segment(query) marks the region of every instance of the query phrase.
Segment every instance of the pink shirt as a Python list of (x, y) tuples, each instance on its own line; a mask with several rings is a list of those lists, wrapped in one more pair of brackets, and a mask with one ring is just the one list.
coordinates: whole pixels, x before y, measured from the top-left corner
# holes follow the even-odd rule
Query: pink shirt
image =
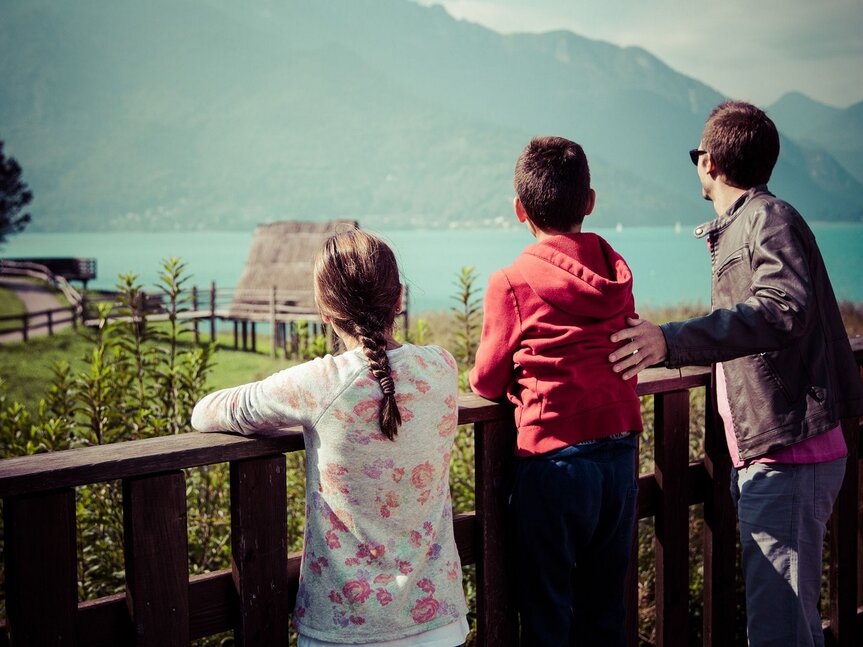
[(718, 362), (716, 366), (718, 411), (723, 420), (725, 433), (730, 455), (735, 469), (754, 463), (814, 464), (834, 460), (847, 455), (847, 449), (840, 424), (822, 434), (775, 451), (767, 455), (745, 461), (740, 458), (739, 452), (728, 400), (725, 376), (722, 364)]

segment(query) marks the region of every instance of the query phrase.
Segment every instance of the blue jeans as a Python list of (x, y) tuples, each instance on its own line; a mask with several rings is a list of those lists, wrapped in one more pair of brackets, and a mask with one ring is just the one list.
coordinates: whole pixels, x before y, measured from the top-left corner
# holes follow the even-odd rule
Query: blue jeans
[(845, 457), (837, 460), (814, 464), (754, 464), (732, 471), (731, 488), (739, 519), (746, 598), (748, 635), (750, 647), (822, 647), (824, 643), (819, 607), (822, 566), (822, 552), (827, 522), (844, 477)]
[(607, 646), (625, 645), (624, 617), (624, 585), (631, 552), (636, 515), (637, 483), (636, 457), (637, 439), (633, 435), (624, 439), (604, 440), (571, 446), (545, 454), (516, 461), (510, 505), (510, 525), (513, 537), (522, 645), (560, 646), (569, 644)]

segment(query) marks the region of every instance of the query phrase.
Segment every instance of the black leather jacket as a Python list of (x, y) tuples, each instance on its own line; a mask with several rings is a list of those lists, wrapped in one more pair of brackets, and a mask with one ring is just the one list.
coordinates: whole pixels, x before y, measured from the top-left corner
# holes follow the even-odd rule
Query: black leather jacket
[(668, 367), (722, 363), (726, 377), (729, 405), (742, 460), (757, 457), (825, 432), (835, 426), (840, 418), (863, 415), (863, 387), (819, 248), (808, 225), (793, 207), (775, 197), (762, 185), (747, 191), (724, 215), (695, 229), (696, 238), (708, 237), (712, 260), (712, 306), (710, 315), (661, 326), (668, 346)]

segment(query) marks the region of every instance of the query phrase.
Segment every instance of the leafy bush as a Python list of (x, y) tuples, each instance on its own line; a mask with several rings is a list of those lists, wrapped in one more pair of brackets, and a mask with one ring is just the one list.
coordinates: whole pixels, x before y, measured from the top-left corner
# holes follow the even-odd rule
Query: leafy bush
[[(183, 292), (185, 265), (173, 258), (163, 264), (159, 287), (164, 304), (166, 324), (151, 323), (143, 307), (143, 292), (134, 275), (122, 275), (117, 285), (119, 301), (109, 320), (110, 304), (99, 304), (99, 325), (90, 333), (91, 343), (85, 370), (74, 374), (67, 362), (56, 363), (47, 392), (32, 412), (18, 402), (9, 402), (0, 392), (0, 456), (8, 457), (180, 433), (186, 430), (193, 405), (205, 393), (205, 382), (211, 366), (213, 346), (191, 346), (184, 341), (192, 333), (191, 326), (178, 316), (189, 306)], [(123, 533), (120, 483), (113, 482), (78, 488), (76, 510), (78, 534), (79, 594), (83, 600), (123, 591)], [(228, 554), (220, 527), (227, 527), (227, 492), (224, 465), (187, 471), (187, 494), (191, 503), (189, 542), (193, 571), (203, 570), (213, 561), (204, 555), (221, 554), (225, 564)]]

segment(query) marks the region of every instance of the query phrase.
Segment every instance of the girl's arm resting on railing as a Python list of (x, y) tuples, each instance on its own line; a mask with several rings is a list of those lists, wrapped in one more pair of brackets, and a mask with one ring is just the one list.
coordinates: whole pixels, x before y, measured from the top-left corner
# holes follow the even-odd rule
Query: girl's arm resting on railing
[(196, 431), (206, 432), (229, 431), (244, 434), (252, 434), (297, 425), (304, 425), (317, 418), (325, 392), (318, 377), (323, 363), (317, 360), (281, 371), (263, 380), (213, 392), (200, 400), (194, 408), (191, 419), (192, 426)]

